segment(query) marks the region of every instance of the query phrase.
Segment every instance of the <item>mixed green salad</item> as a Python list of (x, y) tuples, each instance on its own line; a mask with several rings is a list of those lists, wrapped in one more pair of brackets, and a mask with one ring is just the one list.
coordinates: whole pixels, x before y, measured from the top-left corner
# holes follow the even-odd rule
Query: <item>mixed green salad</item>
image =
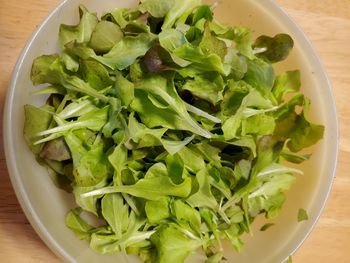
[[(180, 263), (201, 247), (210, 263), (219, 262), (224, 259), (222, 240), (228, 240), (237, 251), (243, 250), (242, 234), (249, 233), (254, 219), (262, 213), (269, 220), (277, 216), (285, 200), (285, 193), (296, 180), (295, 174), (303, 174), (300, 170), (289, 167), (286, 163), (300, 163), (311, 157), (298, 152), (322, 139), (324, 126), (311, 123), (308, 116), (310, 102), (300, 91), (300, 71), (294, 70), (275, 75), (274, 64), (287, 58), (293, 47), (293, 40), (289, 35), (261, 36), (253, 42), (251, 30), (245, 27), (221, 25), (213, 16), (213, 7), (202, 4), (200, 0), (142, 0), (138, 6), (131, 9), (121, 8), (112, 10), (99, 18), (83, 6), (79, 6), (80, 22), (76, 25), (61, 25), (59, 31), (60, 54), (41, 55), (33, 61), (31, 79), (34, 85), (40, 85), (35, 94), (48, 96), (46, 103), (41, 108), (26, 104), (24, 135), (38, 162), (47, 167), (50, 175), (57, 186), (74, 194), (77, 206), (67, 214), (66, 225), (80, 238), (88, 241), (92, 249), (103, 254), (111, 254), (121, 252), (138, 255), (144, 262)], [(100, 220), (95, 224), (86, 219), (86, 213)], [(265, 231), (272, 223), (261, 227)]]

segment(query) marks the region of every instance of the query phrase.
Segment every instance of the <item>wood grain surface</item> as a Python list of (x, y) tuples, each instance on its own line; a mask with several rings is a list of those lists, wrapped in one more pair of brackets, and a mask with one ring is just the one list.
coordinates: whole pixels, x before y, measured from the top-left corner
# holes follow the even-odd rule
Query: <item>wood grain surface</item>
[[(317, 263), (330, 262), (343, 263), (350, 262), (350, 179), (349, 175), (350, 167), (350, 30), (350, 0), (276, 0), (304, 30), (313, 43), (321, 58), (333, 83), (340, 123), (340, 155), (336, 179), (327, 206), (314, 231), (293, 257), (293, 262), (300, 263)], [(58, 258), (52, 253), (40, 239), (29, 224), (19, 205), (10, 182), (4, 155), (1, 128), (0, 155), (0, 262), (15, 263), (61, 262)], [(28, 0), (18, 1), (0, 0), (0, 91), (1, 121), (4, 102), (12, 70), (20, 52), (33, 31), (60, 0)]]

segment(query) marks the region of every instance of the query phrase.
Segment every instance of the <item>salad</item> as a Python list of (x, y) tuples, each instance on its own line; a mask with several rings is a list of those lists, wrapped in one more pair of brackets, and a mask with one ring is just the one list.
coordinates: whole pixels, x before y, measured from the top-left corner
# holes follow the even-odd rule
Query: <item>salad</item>
[[(262, 36), (253, 41), (251, 29), (240, 26), (223, 25), (213, 17), (214, 7), (202, 4), (200, 0), (142, 0), (136, 8), (120, 8), (109, 11), (100, 18), (83, 6), (79, 6), (80, 22), (76, 25), (61, 25), (59, 29), (60, 53), (40, 56), (33, 61), (31, 79), (34, 85), (40, 85), (34, 94), (48, 97), (46, 103), (40, 107), (25, 105), (24, 137), (39, 163), (47, 167), (49, 174), (56, 186), (74, 194), (77, 207), (67, 213), (66, 224), (79, 238), (87, 241), (93, 250), (103, 254), (125, 253), (138, 255), (143, 262), (181, 263), (191, 254), (202, 248), (208, 263), (220, 262), (225, 259), (221, 241), (228, 240), (239, 253), (243, 248), (242, 235), (249, 232), (255, 218), (263, 214), (268, 220), (277, 217), (286, 199), (285, 192), (292, 186), (301, 170), (291, 167), (288, 163), (299, 164), (309, 159), (310, 155), (300, 151), (315, 144), (323, 137), (324, 127), (311, 122), (308, 116), (310, 101), (300, 91), (301, 83), (299, 70), (287, 71), (277, 76), (273, 65), (287, 58), (294, 44), (290, 35)], [(300, 210), (299, 220), (307, 219), (306, 210)], [(86, 219), (87, 215), (95, 217), (96, 223)], [(273, 225), (269, 222), (260, 230), (265, 230)]]

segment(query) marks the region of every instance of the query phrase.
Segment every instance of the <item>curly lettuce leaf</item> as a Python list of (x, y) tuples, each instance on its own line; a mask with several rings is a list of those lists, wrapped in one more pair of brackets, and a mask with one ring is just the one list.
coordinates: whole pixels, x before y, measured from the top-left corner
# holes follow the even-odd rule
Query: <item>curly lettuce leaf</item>
[(80, 21), (78, 25), (67, 25), (61, 24), (59, 32), (59, 42), (62, 49), (68, 42), (76, 41), (79, 43), (88, 43), (90, 40), (92, 35), (95, 28), (98, 23), (98, 19), (96, 14), (90, 13), (84, 6), (80, 5), (79, 8), (80, 17)]

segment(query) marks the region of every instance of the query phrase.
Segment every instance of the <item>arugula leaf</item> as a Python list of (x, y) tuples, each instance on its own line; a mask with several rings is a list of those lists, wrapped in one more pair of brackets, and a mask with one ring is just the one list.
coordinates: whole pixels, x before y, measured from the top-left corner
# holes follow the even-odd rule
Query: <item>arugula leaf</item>
[(177, 185), (173, 183), (169, 177), (165, 176), (160, 176), (158, 177), (140, 179), (136, 184), (132, 185), (123, 185), (103, 188), (81, 195), (82, 198), (103, 194), (118, 193), (124, 193), (129, 194), (133, 196), (140, 197), (149, 200), (158, 200), (165, 196), (171, 196), (186, 197), (190, 194), (191, 188), (191, 178), (185, 178), (182, 184)]

